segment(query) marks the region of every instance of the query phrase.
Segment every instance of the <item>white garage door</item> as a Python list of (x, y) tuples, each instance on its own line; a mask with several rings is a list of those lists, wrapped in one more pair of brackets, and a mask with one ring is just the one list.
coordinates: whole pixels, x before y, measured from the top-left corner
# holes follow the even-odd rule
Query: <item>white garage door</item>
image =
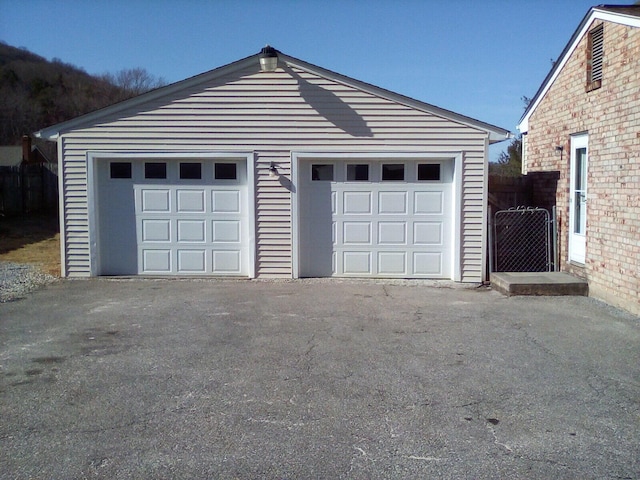
[(164, 159), (142, 160), (100, 160), (98, 167), (98, 227), (99, 273), (103, 275), (147, 274), (154, 275), (217, 275), (246, 276), (250, 275), (249, 227), (246, 162), (234, 160), (168, 160)]
[(299, 275), (303, 277), (347, 276), (416, 278), (452, 278), (453, 233), (453, 204), (452, 199), (453, 161), (392, 161), (302, 160), (299, 169), (300, 196), (299, 217)]

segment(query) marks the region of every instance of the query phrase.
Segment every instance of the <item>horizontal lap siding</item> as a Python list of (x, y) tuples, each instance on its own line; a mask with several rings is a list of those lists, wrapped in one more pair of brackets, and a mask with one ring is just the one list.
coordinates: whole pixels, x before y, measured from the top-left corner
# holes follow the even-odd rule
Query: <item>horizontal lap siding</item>
[(68, 271), (70, 275), (89, 275), (89, 260), (86, 161), (86, 151), (149, 152), (188, 151), (255, 151), (257, 271), (258, 276), (290, 276), (292, 267), (291, 194), (284, 183), (267, 175), (272, 161), (282, 176), (290, 180), (292, 151), (396, 152), (400, 151), (437, 153), (463, 152), (463, 203), (462, 280), (479, 282), (481, 275), (484, 152), (485, 133), (471, 128), (299, 70), (286, 69), (271, 73), (242, 72), (185, 90), (182, 95), (178, 94), (121, 112), (90, 127), (64, 135), (63, 140), (65, 183), (64, 193)]

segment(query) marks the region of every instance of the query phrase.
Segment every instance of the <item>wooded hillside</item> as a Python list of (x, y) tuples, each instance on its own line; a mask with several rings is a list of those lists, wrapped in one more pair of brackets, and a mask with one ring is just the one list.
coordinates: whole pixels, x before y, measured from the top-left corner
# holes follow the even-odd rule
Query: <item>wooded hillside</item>
[(157, 79), (150, 75), (143, 69), (124, 70), (115, 74), (106, 74), (99, 77), (91, 75), (79, 68), (56, 59), (49, 61), (25, 49), (13, 47), (0, 41), (0, 145), (20, 145), (22, 134), (29, 134), (46, 127), (104, 107), (164, 84), (163, 79)]

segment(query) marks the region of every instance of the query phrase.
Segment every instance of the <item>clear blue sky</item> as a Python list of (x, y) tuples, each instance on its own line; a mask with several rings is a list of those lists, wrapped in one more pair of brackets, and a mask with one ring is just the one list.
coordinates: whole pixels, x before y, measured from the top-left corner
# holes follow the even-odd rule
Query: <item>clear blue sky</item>
[[(522, 95), (532, 97), (590, 6), (603, 2), (596, 0), (322, 0), (22, 0), (0, 0), (0, 40), (17, 47), (23, 47), (48, 59), (57, 58), (82, 68), (91, 74), (112, 73), (126, 68), (141, 67), (170, 83), (204, 72), (256, 53), (267, 43), (287, 54), (357, 79), (517, 132), (516, 125), (523, 111)], [(492, 151), (492, 159), (507, 145), (505, 141)], [(630, 4), (633, 0), (617, 0), (621, 4)]]

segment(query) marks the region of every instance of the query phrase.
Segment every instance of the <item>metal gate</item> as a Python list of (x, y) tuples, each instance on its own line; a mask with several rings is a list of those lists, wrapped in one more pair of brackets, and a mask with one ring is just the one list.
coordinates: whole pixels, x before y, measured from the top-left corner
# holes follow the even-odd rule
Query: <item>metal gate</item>
[(494, 272), (538, 272), (553, 271), (555, 254), (553, 250), (552, 233), (555, 238), (554, 221), (550, 219), (549, 211), (541, 208), (518, 208), (499, 211), (495, 213), (493, 228), (493, 260), (492, 264)]

